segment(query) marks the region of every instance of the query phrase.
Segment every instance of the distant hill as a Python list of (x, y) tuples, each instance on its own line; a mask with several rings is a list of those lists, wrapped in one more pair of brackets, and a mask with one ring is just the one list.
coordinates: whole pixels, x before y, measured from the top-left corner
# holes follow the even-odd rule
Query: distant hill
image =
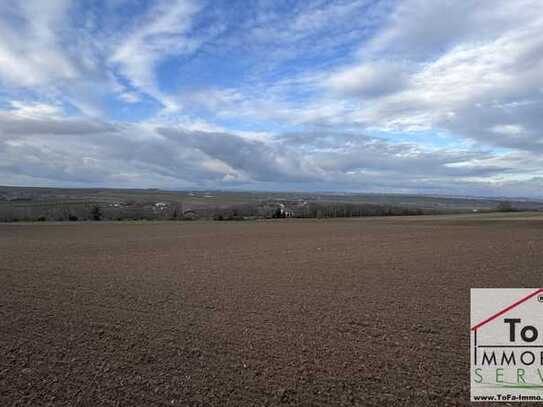
[(0, 221), (33, 220), (87, 220), (98, 206), (104, 219), (138, 219), (185, 218), (189, 212), (191, 218), (211, 218), (224, 215), (228, 218), (253, 217), (269, 217), (282, 212), (285, 216), (310, 217), (382, 215), (459, 213), (510, 210), (526, 211), (543, 210), (543, 201), (518, 198), (512, 199), (494, 198), (363, 193), (257, 192), (215, 191), (169, 191), (154, 189), (62, 188), (47, 188), (0, 186)]

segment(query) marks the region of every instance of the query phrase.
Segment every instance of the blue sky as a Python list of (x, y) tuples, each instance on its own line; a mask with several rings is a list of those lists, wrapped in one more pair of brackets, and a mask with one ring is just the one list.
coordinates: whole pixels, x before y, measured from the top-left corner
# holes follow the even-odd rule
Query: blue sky
[(537, 0), (499, 1), (348, 0), (324, 1), (85, 0), (5, 0), (0, 9), (0, 185), (150, 187), (173, 189), (317, 190), (543, 197), (543, 3)]

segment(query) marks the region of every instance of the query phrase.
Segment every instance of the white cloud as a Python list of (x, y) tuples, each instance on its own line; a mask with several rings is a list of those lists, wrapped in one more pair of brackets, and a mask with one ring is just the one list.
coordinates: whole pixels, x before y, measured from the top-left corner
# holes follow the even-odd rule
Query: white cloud
[[(476, 1), (427, 1), (417, 0), (370, 2), (349, 0), (297, 2), (286, 12), (274, 2), (243, 3), (224, 6), (192, 0), (141, 2), (135, 16), (124, 11), (133, 4), (125, 0), (87, 4), (64, 0), (4, 1), (0, 10), (0, 62), (1, 104), (6, 107), (0, 114), (0, 175), (4, 179), (61, 183), (182, 186), (194, 185), (233, 186), (301, 185), (305, 188), (388, 189), (397, 191), (484, 192), (515, 189), (514, 181), (522, 181), (524, 190), (541, 186), (543, 142), (543, 3), (536, 0), (498, 1), (487, 4)], [(396, 142), (360, 135), (369, 132), (387, 133), (389, 140), (399, 134), (404, 141), (420, 130), (436, 135), (447, 134), (445, 142)], [(178, 70), (188, 76), (176, 81)], [(108, 119), (127, 116), (127, 122)]]
[(58, 117), (62, 115), (62, 109), (57, 105), (53, 105), (45, 103), (27, 103), (15, 100), (10, 102), (11, 109), (7, 115), (5, 111), (0, 113), (8, 117), (26, 119), (37, 118), (46, 119), (46, 118), (50, 119)]
[[(359, 64), (331, 73), (326, 82), (333, 90), (347, 97), (361, 98), (359, 108), (345, 112), (344, 120), (367, 127), (408, 131), (419, 130), (441, 130), (490, 145), (531, 150), (541, 148), (543, 120), (535, 107), (543, 103), (543, 96), (540, 90), (543, 85), (543, 4), (538, 1), (525, 1), (520, 4), (500, 1), (493, 3), (493, 7), (485, 7), (479, 3), (449, 2), (437, 3), (417, 1), (403, 1), (392, 17), (388, 28), (377, 35), (362, 55), (373, 58), (369, 63), (363, 57)], [(395, 58), (402, 58), (402, 68), (396, 72), (387, 68)], [(368, 94), (377, 96), (368, 101), (363, 100)], [(524, 137), (498, 137), (497, 132), (501, 135)], [(512, 121), (516, 127), (508, 127)], [(464, 19), (466, 6), (469, 10)]]
[(491, 128), (491, 131), (498, 134), (510, 135), (512, 136), (522, 134), (524, 130), (522, 126), (513, 124), (507, 124), (505, 125), (497, 125)]
[(125, 91), (121, 93), (120, 92), (119, 97), (120, 99), (128, 103), (136, 103), (141, 101), (142, 99), (140, 95), (135, 92)]
[(120, 73), (129, 80), (130, 84), (141, 91), (157, 99), (168, 110), (174, 111), (179, 109), (178, 104), (174, 98), (163, 93), (158, 85), (155, 70), (160, 62), (169, 56), (192, 52), (200, 44), (199, 40), (186, 35), (191, 26), (192, 17), (199, 11), (199, 7), (193, 0), (177, 0), (173, 2), (162, 0), (154, 5), (140, 23), (136, 25), (126, 37), (120, 39), (120, 44), (114, 51), (110, 59), (111, 63), (118, 65)]
[(60, 30), (67, 16), (70, 4), (69, 0), (53, 0), (43, 1), (39, 0), (17, 1), (7, 0), (2, 3), (2, 10), (0, 10), (0, 77), (3, 81), (5, 86), (27, 86), (48, 85), (58, 79), (75, 79), (79, 73), (70, 58), (64, 51), (61, 42)]
[(381, 96), (398, 91), (404, 87), (408, 76), (407, 67), (396, 63), (376, 62), (378, 63), (367, 63), (356, 66), (343, 69), (333, 74), (326, 80), (325, 85), (334, 92), (341, 95), (352, 96), (360, 96), (363, 98)]

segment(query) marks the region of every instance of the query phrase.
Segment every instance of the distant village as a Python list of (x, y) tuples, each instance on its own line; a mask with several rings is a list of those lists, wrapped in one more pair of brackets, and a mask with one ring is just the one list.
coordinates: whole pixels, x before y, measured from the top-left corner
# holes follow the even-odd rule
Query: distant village
[(394, 201), (395, 196), (383, 196), (380, 203), (357, 202), (349, 195), (312, 194), (246, 193), (232, 193), (205, 191), (172, 192), (156, 190), (55, 189), (0, 187), (0, 222), (33, 221), (81, 221), (164, 220), (214, 220), (218, 221), (272, 219), (353, 217), (370, 216), (408, 216), (428, 214), (489, 212), (494, 211), (506, 212), (521, 210), (543, 210), (543, 203), (539, 202), (520, 201), (464, 200), (429, 198), (400, 197)]

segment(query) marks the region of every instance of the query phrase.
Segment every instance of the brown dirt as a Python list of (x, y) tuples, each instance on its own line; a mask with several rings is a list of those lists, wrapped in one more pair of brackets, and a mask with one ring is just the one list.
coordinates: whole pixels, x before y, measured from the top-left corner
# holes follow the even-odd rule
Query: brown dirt
[(320, 221), (61, 224), (0, 225), (0, 405), (7, 405), (217, 405), (466, 405), (469, 395), (469, 287), (540, 287), (543, 261), (543, 217), (463, 216)]

